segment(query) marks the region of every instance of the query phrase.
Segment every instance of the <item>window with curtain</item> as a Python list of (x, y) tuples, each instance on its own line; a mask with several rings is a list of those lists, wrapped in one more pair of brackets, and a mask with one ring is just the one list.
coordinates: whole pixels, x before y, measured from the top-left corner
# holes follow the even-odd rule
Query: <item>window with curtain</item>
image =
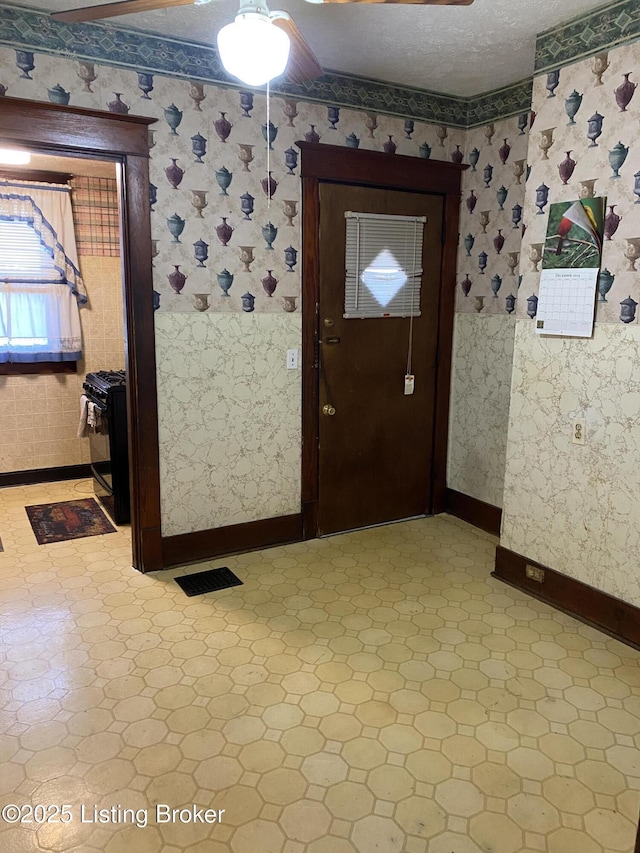
[(347, 211), (345, 215), (346, 221), (346, 245), (345, 318), (368, 318), (420, 316), (420, 289), (422, 276), (423, 234), (426, 217), (379, 214), (359, 213)]
[(79, 306), (86, 303), (87, 299), (78, 264), (69, 187), (51, 184), (34, 184), (18, 181), (0, 181), (0, 363), (24, 363), (78, 361), (82, 356), (81, 333)]

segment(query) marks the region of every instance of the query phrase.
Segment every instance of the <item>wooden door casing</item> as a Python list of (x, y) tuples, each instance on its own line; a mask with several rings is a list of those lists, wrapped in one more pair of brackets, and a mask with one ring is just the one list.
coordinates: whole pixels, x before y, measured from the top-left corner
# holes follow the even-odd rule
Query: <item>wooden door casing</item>
[[(320, 385), (318, 533), (322, 535), (425, 514), (430, 510), (438, 314), (442, 237), (443, 197), (438, 195), (329, 183), (320, 186), (320, 345), (319, 378)], [(346, 210), (368, 213), (425, 216), (422, 259), (421, 314), (413, 319), (397, 317), (358, 319), (344, 319), (345, 267), (345, 215)], [(412, 336), (412, 373), (416, 376), (414, 394), (404, 395), (404, 377), (407, 370), (410, 332)], [(322, 415), (324, 404), (336, 408), (333, 416)]]
[(302, 141), (297, 143), (301, 151), (303, 246), (303, 291), (302, 295), (303, 355), (302, 492), (303, 534), (306, 539), (317, 535), (318, 487), (319, 382), (318, 369), (319, 329), (319, 234), (320, 212), (319, 192), (320, 184), (325, 181), (439, 194), (444, 198), (444, 214), (442, 260), (438, 317), (438, 351), (436, 371), (435, 412), (433, 446), (433, 481), (431, 513), (443, 512), (446, 507), (446, 464), (454, 307), (461, 176), (467, 166), (403, 156), (340, 147)]

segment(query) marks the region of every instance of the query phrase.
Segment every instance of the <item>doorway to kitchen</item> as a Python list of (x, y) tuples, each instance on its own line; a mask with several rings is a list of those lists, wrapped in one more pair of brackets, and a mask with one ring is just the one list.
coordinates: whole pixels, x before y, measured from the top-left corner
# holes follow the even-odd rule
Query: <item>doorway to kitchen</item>
[(153, 315), (150, 219), (149, 215), (148, 126), (153, 120), (4, 97), (0, 119), (0, 145), (13, 148), (23, 146), (42, 155), (93, 158), (112, 161), (116, 174), (121, 232), (125, 362), (131, 507), (132, 562), (136, 569), (145, 572), (162, 568), (156, 383)]

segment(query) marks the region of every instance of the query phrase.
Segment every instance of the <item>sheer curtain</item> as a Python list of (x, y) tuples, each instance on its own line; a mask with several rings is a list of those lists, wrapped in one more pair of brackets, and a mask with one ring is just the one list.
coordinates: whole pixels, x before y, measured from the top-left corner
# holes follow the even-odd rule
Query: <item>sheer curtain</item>
[(0, 362), (74, 361), (81, 358), (82, 352), (79, 306), (88, 301), (79, 271), (69, 187), (50, 184), (15, 181), (0, 181), (0, 336)]

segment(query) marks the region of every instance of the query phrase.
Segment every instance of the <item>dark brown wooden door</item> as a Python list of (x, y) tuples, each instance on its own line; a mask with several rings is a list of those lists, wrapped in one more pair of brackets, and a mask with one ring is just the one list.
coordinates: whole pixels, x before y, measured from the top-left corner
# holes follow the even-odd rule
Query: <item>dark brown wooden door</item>
[[(424, 514), (430, 509), (439, 295), (441, 270), (443, 196), (324, 183), (320, 187), (320, 291), (319, 310), (320, 348), (318, 533), (327, 534)], [(345, 275), (345, 210), (358, 212), (425, 216), (421, 316), (413, 319), (412, 372), (416, 377), (413, 395), (404, 394), (410, 331), (410, 318), (344, 319)]]

